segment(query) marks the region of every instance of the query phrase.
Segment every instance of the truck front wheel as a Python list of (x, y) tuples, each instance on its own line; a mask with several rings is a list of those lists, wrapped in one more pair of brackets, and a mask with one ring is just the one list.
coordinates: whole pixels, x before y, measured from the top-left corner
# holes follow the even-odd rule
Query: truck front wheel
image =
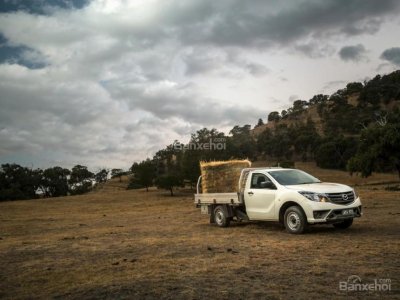
[(300, 234), (304, 232), (306, 230), (307, 226), (307, 220), (305, 215), (301, 208), (297, 206), (292, 206), (287, 209), (286, 210), (284, 216), (284, 224), (287, 232), (295, 234)]
[(230, 218), (227, 217), (226, 212), (223, 207), (224, 206), (217, 206), (214, 211), (214, 220), (216, 224), (220, 227), (228, 227), (230, 223)]

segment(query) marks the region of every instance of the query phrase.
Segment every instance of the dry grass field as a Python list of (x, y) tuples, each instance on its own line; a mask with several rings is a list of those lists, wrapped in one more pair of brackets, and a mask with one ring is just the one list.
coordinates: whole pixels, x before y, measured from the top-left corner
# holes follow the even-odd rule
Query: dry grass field
[[(305, 235), (291, 235), (286, 233), (281, 225), (273, 223), (234, 223), (231, 227), (222, 229), (209, 224), (207, 217), (193, 206), (192, 191), (180, 190), (175, 197), (169, 197), (168, 192), (153, 190), (147, 192), (143, 190), (127, 191), (123, 188), (126, 182), (110, 181), (101, 189), (83, 196), (0, 203), (0, 298), (11, 299), (33, 299), (37, 298), (76, 299), (286, 299), (291, 297), (295, 299), (334, 299), (347, 297), (385, 299), (400, 298), (400, 192), (385, 191), (385, 183), (398, 180), (395, 175), (385, 174), (375, 175), (366, 180), (337, 171), (321, 170), (310, 164), (298, 164), (298, 166), (322, 179), (356, 185), (363, 201), (364, 217), (357, 219), (351, 228), (345, 231), (336, 230), (331, 226), (313, 226)], [(339, 290), (339, 282), (347, 280), (349, 275), (359, 275), (365, 283), (372, 283), (374, 279), (385, 278), (391, 279), (392, 292), (343, 292)]]

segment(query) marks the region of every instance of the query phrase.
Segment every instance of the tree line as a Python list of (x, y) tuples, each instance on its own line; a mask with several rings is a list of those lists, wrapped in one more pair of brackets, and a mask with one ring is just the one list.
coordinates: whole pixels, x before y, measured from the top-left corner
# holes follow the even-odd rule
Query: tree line
[(39, 168), (35, 169), (21, 166), (17, 164), (2, 164), (0, 170), (0, 201), (9, 200), (35, 199), (41, 197), (57, 197), (71, 195), (77, 195), (89, 192), (97, 184), (106, 182), (110, 173), (112, 177), (119, 177), (124, 174), (123, 169), (111, 169), (113, 170), (102, 169), (95, 173), (89, 171), (86, 166), (78, 165), (74, 166), (71, 170), (69, 169), (57, 166), (48, 168), (43, 170)]

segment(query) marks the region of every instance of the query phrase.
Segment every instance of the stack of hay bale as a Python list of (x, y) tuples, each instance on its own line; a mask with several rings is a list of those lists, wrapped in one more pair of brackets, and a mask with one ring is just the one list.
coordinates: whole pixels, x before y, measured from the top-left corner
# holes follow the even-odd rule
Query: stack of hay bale
[(242, 169), (247, 168), (251, 166), (251, 162), (248, 160), (232, 160), (228, 161), (224, 161), (200, 162), (200, 166), (202, 179), (202, 193), (214, 193), (237, 192), (238, 190), (238, 183)]

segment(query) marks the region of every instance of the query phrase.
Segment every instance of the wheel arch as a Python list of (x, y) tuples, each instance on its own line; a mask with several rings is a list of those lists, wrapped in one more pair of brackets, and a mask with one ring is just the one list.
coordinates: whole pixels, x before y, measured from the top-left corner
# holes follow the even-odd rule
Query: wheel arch
[(296, 206), (300, 208), (306, 217), (306, 214), (303, 208), (298, 202), (292, 200), (288, 200), (290, 201), (287, 201), (280, 207), (279, 212), (279, 221), (282, 225), (283, 224), (285, 211), (290, 207), (292, 206)]

